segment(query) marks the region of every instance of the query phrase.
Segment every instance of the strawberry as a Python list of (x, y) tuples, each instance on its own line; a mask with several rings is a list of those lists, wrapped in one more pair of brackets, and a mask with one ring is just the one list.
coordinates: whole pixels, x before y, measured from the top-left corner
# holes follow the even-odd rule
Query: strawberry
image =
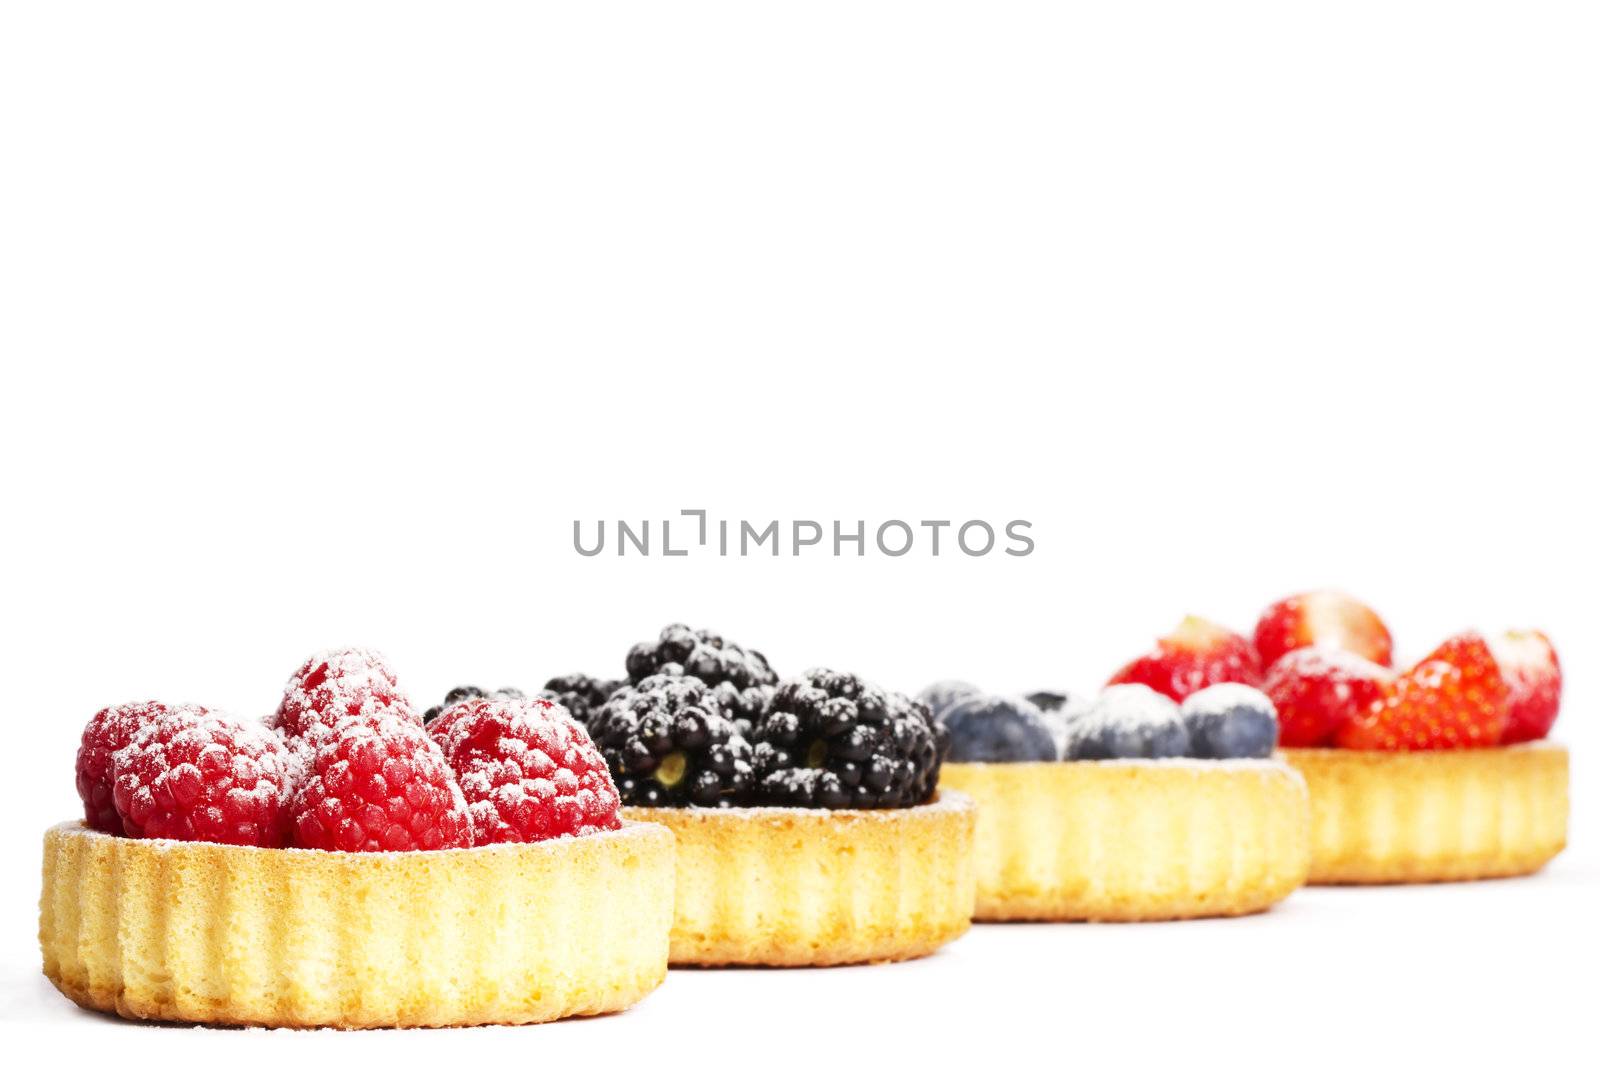
[(1288, 747), (1305, 747), (1329, 744), (1344, 725), (1393, 692), (1395, 672), (1343, 649), (1309, 646), (1293, 650), (1278, 659), (1267, 672), (1262, 688), (1278, 710), (1281, 744)]
[(1199, 690), (1224, 682), (1235, 682), (1253, 686), (1260, 682), (1260, 666), (1256, 652), (1247, 639), (1205, 619), (1190, 615), (1170, 634), (1158, 640), (1154, 649), (1124, 666), (1109, 679), (1107, 685), (1136, 683), (1145, 685), (1178, 701)]
[(1509, 689), (1509, 720), (1501, 741), (1506, 744), (1540, 739), (1548, 734), (1559, 712), (1562, 684), (1562, 672), (1557, 654), (1546, 636), (1538, 630), (1510, 631), (1489, 639), (1489, 646)]
[(1392, 639), (1384, 622), (1370, 607), (1341, 592), (1320, 590), (1287, 597), (1269, 606), (1258, 620), (1254, 635), (1255, 646), (1263, 667), (1270, 667), (1281, 657), (1294, 649), (1309, 646), (1341, 648), (1383, 666), (1392, 665)]
[(1392, 693), (1340, 729), (1337, 738), (1339, 746), (1354, 749), (1389, 750), (1447, 749), (1491, 746), (1500, 742), (1509, 718), (1509, 690), (1486, 640), (1477, 633), (1469, 632), (1454, 636), (1398, 679)]

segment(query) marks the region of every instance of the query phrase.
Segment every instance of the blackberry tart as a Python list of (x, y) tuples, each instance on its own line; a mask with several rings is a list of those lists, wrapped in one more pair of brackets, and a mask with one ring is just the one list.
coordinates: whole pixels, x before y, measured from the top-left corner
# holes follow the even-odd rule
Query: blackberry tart
[[(627, 659), (632, 685), (616, 691), (592, 720), (593, 734), (619, 787), (625, 819), (668, 826), (677, 839), (678, 875), (669, 960), (678, 965), (820, 966), (898, 960), (926, 955), (969, 929), (975, 890), (971, 848), (976, 818), (970, 799), (936, 789), (944, 748), (943, 732), (922, 704), (845, 673), (817, 670), (775, 685), (764, 657), (719, 640), (711, 657), (688, 646), (707, 632), (669, 626), (658, 643), (636, 647)], [(753, 688), (760, 692), (757, 706), (741, 703)]]
[(1305, 882), (1308, 863), (1308, 810), (1305, 784), (1298, 773), (1271, 757), (1277, 727), (1271, 704), (1256, 690), (1237, 684), (1210, 685), (1180, 704), (1142, 684), (1111, 685), (1095, 702), (1048, 690), (1030, 698), (987, 695), (973, 687), (965, 697), (946, 702), (942, 720), (952, 738), (949, 758), (941, 770), (941, 784), (969, 793), (978, 805), (976, 918), (980, 920), (1095, 921), (1158, 920), (1246, 914), (1268, 908)]

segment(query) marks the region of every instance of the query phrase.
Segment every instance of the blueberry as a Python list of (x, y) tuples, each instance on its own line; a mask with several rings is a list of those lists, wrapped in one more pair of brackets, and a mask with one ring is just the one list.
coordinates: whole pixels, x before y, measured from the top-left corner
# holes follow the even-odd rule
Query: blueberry
[(1272, 754), (1278, 738), (1278, 719), (1272, 701), (1256, 688), (1236, 683), (1222, 683), (1193, 693), (1182, 704), (1182, 715), (1190, 733), (1192, 754), (1202, 758), (1266, 758)]
[(950, 736), (950, 750), (948, 758), (951, 762), (1000, 762), (1055, 761), (1058, 757), (1058, 745), (1040, 712), (1031, 702), (1014, 697), (980, 695), (968, 697), (949, 708), (941, 719)]
[(1167, 758), (1184, 756), (1189, 753), (1189, 737), (1179, 706), (1167, 697), (1139, 684), (1109, 686), (1087, 711), (1068, 724), (1067, 759)]
[(1067, 748), (1069, 723), (1089, 710), (1091, 702), (1076, 693), (1056, 690), (1044, 690), (1030, 693), (1025, 697), (1041, 711), (1045, 725), (1056, 741), (1059, 759), (1064, 757)]
[(935, 719), (940, 719), (958, 703), (970, 697), (981, 695), (982, 691), (979, 687), (968, 682), (957, 680), (945, 680), (929, 684), (914, 698), (927, 706)]

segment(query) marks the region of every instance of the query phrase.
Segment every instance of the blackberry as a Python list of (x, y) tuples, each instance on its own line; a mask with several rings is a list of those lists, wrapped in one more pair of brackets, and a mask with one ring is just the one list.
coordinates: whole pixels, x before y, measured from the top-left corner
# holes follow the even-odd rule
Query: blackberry
[(948, 743), (944, 728), (934, 722), (926, 706), (900, 693), (890, 693), (853, 675), (825, 670), (815, 670), (779, 686), (755, 729), (755, 764), (759, 796), (780, 806), (840, 808), (891, 808), (917, 805), (931, 799)]
[(513, 687), (505, 687), (488, 692), (477, 686), (458, 686), (448, 692), (440, 704), (430, 708), (424, 713), (423, 720), (424, 724), (430, 723), (444, 711), (453, 706), (472, 700), (526, 700), (525, 694), (521, 690)]
[(757, 724), (771, 701), (777, 687), (770, 684), (761, 684), (739, 689), (731, 682), (722, 682), (715, 687), (714, 691), (726, 712), (746, 736), (753, 734)]
[(586, 725), (591, 721), (596, 711), (616, 692), (626, 684), (623, 680), (602, 680), (580, 673), (572, 673), (551, 678), (536, 696), (562, 705), (575, 718)]
[(717, 692), (697, 678), (671, 673), (648, 676), (634, 686), (618, 689), (592, 717), (590, 731), (613, 776), (623, 803), (653, 807), (685, 806), (735, 806), (750, 799), (754, 782), (752, 746), (726, 711)]
[(752, 649), (745, 649), (709, 630), (692, 630), (681, 623), (664, 627), (657, 641), (637, 643), (627, 654), (626, 665), (629, 682), (638, 682), (645, 678), (662, 672), (662, 668), (672, 664), (680, 665), (684, 673), (714, 686), (726, 681), (742, 691), (754, 686), (777, 684), (777, 676), (761, 653)]

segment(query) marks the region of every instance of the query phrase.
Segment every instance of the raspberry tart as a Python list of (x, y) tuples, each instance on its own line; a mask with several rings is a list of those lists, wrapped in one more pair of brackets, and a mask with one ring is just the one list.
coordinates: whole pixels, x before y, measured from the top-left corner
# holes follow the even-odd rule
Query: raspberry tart
[(360, 1028), (525, 1023), (621, 1010), (644, 996), (664, 978), (672, 910), (673, 841), (660, 827), (620, 821), (616, 789), (588, 735), (562, 708), (545, 701), (463, 700), (426, 731), (380, 656), (347, 650), (314, 658), (292, 678), (271, 727), (193, 705), (127, 704), (104, 709), (85, 728), (76, 766), (85, 819), (54, 826), (45, 834), (40, 936), (46, 976), (81, 1006), (133, 1018), (238, 1025)]
[(1179, 665), (1156, 662), (1165, 652), (1155, 653), (1131, 673), (1172, 690), (1175, 677), (1196, 688), (1182, 703), (1142, 682), (1117, 682), (1092, 701), (1047, 691), (1023, 697), (988, 696), (973, 686), (947, 682), (925, 689), (952, 741), (940, 782), (970, 794), (978, 804), (976, 917), (980, 920), (1099, 921), (1159, 920), (1238, 915), (1266, 909), (1304, 883), (1309, 861), (1307, 796), (1301, 775), (1271, 756), (1278, 728), (1272, 706), (1261, 693), (1239, 682), (1214, 681), (1220, 670), (1186, 646)]
[(1324, 591), (1285, 598), (1267, 609), (1256, 629), (1257, 652), (1268, 667), (1264, 684), (1283, 722), (1283, 755), (1307, 778), (1312, 802), (1312, 882), (1320, 883), (1432, 882), (1526, 875), (1538, 870), (1565, 848), (1568, 807), (1568, 752), (1546, 738), (1560, 710), (1560, 659), (1541, 631), (1514, 631), (1488, 638), (1470, 630), (1452, 637), (1404, 672), (1393, 670), (1389, 631), (1373, 610), (1341, 593)]
[(971, 802), (958, 794), (935, 795), (943, 736), (924, 706), (851, 675), (819, 669), (780, 683), (764, 657), (709, 633), (678, 625), (633, 648), (626, 657), (628, 680), (591, 713), (591, 729), (618, 786), (626, 818), (669, 827), (677, 839), (678, 871), (670, 961), (690, 965), (814, 966), (899, 960), (925, 955), (968, 930), (975, 897), (971, 853), (975, 815)]

